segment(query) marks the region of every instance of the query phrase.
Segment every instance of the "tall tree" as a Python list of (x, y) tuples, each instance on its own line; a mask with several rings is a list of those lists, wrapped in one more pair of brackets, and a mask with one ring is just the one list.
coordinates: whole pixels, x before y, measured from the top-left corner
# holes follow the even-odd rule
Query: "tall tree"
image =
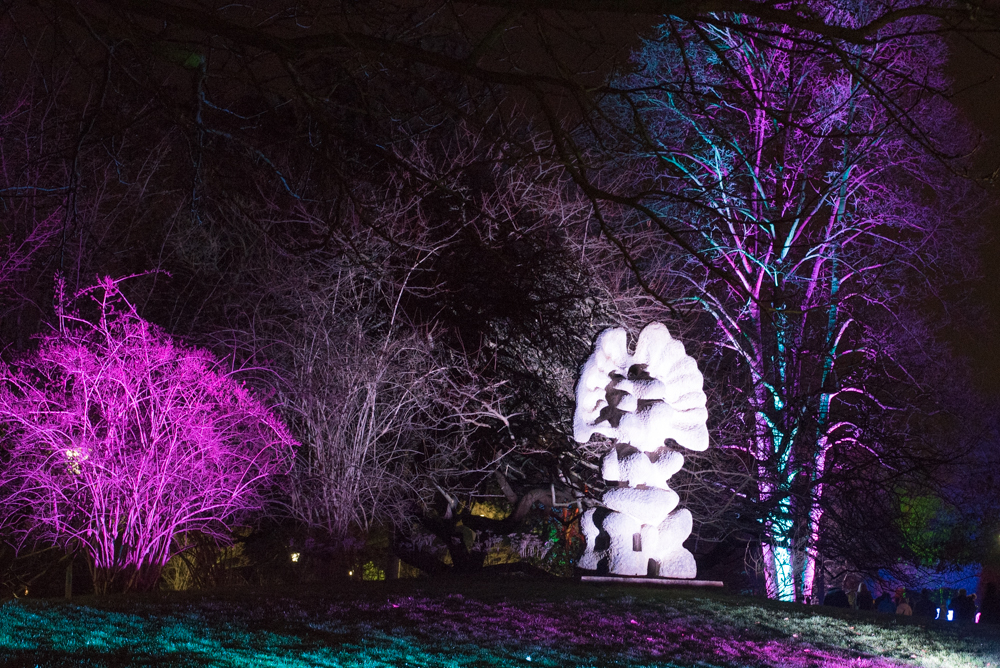
[[(740, 394), (747, 411), (745, 440), (720, 444), (743, 451), (752, 462), (763, 533), (761, 548), (768, 595), (799, 601), (812, 596), (824, 525), (838, 520), (827, 514), (845, 500), (832, 489), (834, 482), (858, 477), (873, 483), (864, 466), (896, 467), (903, 458), (906, 470), (927, 472), (915, 463), (934, 461), (911, 430), (895, 442), (881, 420), (901, 428), (916, 396), (925, 394), (919, 378), (905, 376), (911, 346), (936, 354), (909, 307), (963, 261), (961, 221), (968, 189), (939, 158), (971, 145), (971, 138), (959, 128), (954, 111), (932, 93), (943, 88), (944, 45), (913, 24), (910, 38), (852, 48), (854, 66), (845, 68), (826, 54), (802, 45), (799, 30), (774, 25), (765, 38), (757, 18), (735, 15), (727, 20), (750, 30), (669, 20), (636, 56), (635, 73), (619, 80), (622, 102), (614, 109), (622, 128), (632, 121), (632, 157), (625, 157), (635, 184), (629, 196), (657, 219), (671, 219), (669, 236), (681, 239), (690, 252), (671, 260), (654, 240), (641, 264), (653, 285), (658, 272), (678, 274), (690, 282), (688, 302), (714, 322), (720, 354), (733, 358), (732, 391)], [(615, 230), (628, 247), (639, 249), (663, 232), (648, 223)], [(839, 24), (850, 26), (865, 22), (865, 6), (836, 17)], [(902, 471), (877, 483), (887, 493), (908, 481)], [(900, 124), (902, 114), (920, 124)]]

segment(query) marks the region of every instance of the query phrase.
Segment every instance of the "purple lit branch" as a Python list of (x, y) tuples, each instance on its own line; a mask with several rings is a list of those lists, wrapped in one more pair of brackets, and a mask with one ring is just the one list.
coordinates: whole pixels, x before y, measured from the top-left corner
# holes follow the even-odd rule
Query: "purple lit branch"
[(60, 331), (41, 338), (38, 350), (22, 358), (13, 368), (0, 368), (0, 416), (9, 439), (10, 462), (0, 480), (27, 523), (20, 527), (26, 536), (68, 548), (79, 546), (91, 557), (96, 570), (114, 574), (131, 568), (160, 567), (179, 549), (174, 537), (192, 530), (226, 541), (232, 521), (264, 504), (263, 491), (273, 477), (287, 471), (295, 443), (285, 427), (248, 390), (223, 371), (209, 352), (184, 348), (138, 316), (111, 279), (105, 279), (90, 292), (100, 311), (95, 323), (80, 316), (60, 315)]

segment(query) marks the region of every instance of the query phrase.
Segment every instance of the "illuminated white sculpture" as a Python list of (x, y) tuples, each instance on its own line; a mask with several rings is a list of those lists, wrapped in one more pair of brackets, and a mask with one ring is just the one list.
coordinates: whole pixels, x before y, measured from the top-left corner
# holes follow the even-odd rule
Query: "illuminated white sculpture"
[(576, 409), (574, 417), (574, 440), (584, 444), (596, 433), (617, 441), (603, 459), (602, 474), (605, 480), (619, 485), (608, 489), (602, 499), (604, 507), (588, 509), (581, 522), (588, 546), (578, 565), (584, 569), (622, 575), (657, 575), (670, 578), (695, 578), (696, 566), (693, 555), (681, 545), (692, 531), (692, 515), (687, 509), (676, 510), (679, 498), (666, 481), (683, 466), (684, 456), (667, 444), (668, 439), (689, 450), (704, 451), (708, 446), (706, 397), (703, 391), (703, 378), (695, 362), (661, 322), (647, 324), (640, 334), (633, 354), (629, 354), (626, 330), (619, 328), (607, 329), (598, 336), (593, 352), (584, 365), (576, 388)]

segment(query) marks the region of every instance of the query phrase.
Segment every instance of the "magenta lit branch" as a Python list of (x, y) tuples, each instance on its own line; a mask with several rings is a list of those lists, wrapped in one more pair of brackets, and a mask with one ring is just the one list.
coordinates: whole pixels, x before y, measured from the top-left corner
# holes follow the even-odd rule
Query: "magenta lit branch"
[(0, 485), (12, 492), (5, 500), (4, 516), (23, 518), (15, 527), (24, 541), (48, 543), (89, 556), (96, 588), (100, 594), (112, 587), (145, 588), (155, 583), (164, 564), (185, 547), (184, 535), (193, 532), (226, 543), (234, 526), (264, 505), (268, 487), (291, 466), (295, 443), (283, 423), (209, 352), (183, 346), (142, 318), (121, 294), (115, 280), (105, 279), (78, 299), (82, 314), (57, 297), (60, 329), (40, 338), (38, 349), (21, 357), (12, 367), (0, 367), (0, 426), (8, 443), (9, 458), (0, 476)]

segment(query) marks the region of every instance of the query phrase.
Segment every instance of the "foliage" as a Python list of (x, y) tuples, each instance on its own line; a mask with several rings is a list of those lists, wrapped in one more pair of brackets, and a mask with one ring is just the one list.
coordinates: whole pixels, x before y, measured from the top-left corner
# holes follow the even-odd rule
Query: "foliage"
[(91, 560), (97, 592), (106, 591), (116, 579), (124, 587), (151, 587), (165, 562), (186, 547), (182, 535), (195, 531), (221, 542), (227, 541), (234, 522), (265, 505), (265, 491), (288, 467), (295, 444), (285, 427), (251, 391), (222, 369), (220, 362), (204, 351), (185, 348), (142, 319), (121, 294), (118, 283), (108, 277), (82, 294), (91, 297), (94, 317), (68, 310), (73, 305), (60, 297), (58, 330), (40, 338), (38, 349), (21, 357), (12, 367), (3, 367), (0, 391), (0, 418), (8, 434), (1, 482), (7, 516), (26, 543), (37, 541), (84, 552)]

